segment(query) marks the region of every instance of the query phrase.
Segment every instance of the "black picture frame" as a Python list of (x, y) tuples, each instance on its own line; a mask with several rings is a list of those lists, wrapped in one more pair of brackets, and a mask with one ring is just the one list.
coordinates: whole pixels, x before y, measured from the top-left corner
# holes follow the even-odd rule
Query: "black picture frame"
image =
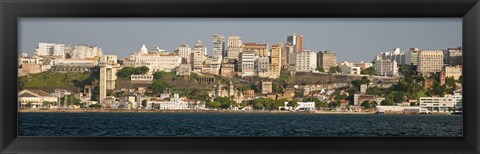
[[(479, 89), (479, 69), (480, 5), (477, 0), (295, 0), (230, 0), (226, 1), (216, 0), (145, 0), (141, 1), (129, 0), (112, 1), (74, 0), (0, 0), (1, 19), (0, 66), (1, 71), (0, 78), (0, 153), (12, 153), (189, 153), (457, 153), (472, 154), (480, 152)], [(126, 17), (130, 18), (139, 17), (242, 17), (267, 17), (276, 18), (280, 17), (295, 18), (335, 17), (457, 17), (463, 19), (463, 51), (464, 56), (463, 77), (465, 84), (463, 88), (464, 110), (464, 137), (323, 137), (319, 138), (305, 137), (263, 137), (259, 138), (241, 137), (17, 137), (17, 90), (17, 71), (18, 19), (24, 17)]]

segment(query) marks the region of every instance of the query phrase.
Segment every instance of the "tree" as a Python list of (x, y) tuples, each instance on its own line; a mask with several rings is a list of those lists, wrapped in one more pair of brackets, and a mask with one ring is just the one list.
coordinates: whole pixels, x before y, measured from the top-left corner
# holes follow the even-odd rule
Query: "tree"
[(87, 107), (92, 108), (93, 108), (97, 109), (102, 107), (102, 105), (98, 103), (96, 104), (92, 104)]
[(369, 101), (366, 101), (362, 102), (361, 106), (366, 109), (368, 109), (372, 108), (372, 106)]
[(320, 72), (325, 72), (324, 68), (322, 67), (320, 67), (316, 69)]
[(376, 71), (374, 67), (369, 67), (361, 71), (361, 74), (368, 75), (376, 75)]
[(456, 89), (456, 82), (454, 78), (452, 77), (447, 77), (445, 83), (448, 87), (454, 89), (452, 90)]
[(153, 87), (154, 91), (158, 93), (163, 93), (171, 86), (163, 80), (155, 80), (152, 87)]
[(387, 99), (383, 100), (380, 104), (382, 105), (393, 106), (394, 104), (393, 100), (389, 99)]
[(122, 78), (129, 78), (133, 73), (134, 75), (135, 69), (136, 68), (130, 67), (124, 67), (117, 72), (117, 76), (121, 77)]
[(142, 107), (146, 107), (147, 105), (147, 100), (145, 98), (144, 101), (143, 99), (141, 103)]
[(149, 73), (149, 68), (146, 66), (142, 66), (140, 67), (136, 67), (134, 70), (134, 74), (137, 75), (142, 75), (147, 73), (148, 71)]
[(334, 66), (330, 68), (329, 72), (332, 73), (338, 73), (342, 72), (341, 68), (338, 66)]

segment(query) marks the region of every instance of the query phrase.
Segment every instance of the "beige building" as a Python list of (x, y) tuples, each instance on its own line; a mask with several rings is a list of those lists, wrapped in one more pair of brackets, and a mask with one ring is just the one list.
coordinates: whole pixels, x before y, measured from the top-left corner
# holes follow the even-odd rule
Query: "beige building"
[(191, 74), (191, 65), (189, 64), (180, 64), (176, 72), (176, 75), (187, 75), (187, 76)]
[(322, 51), (317, 53), (317, 68), (322, 68), (327, 72), (329, 72), (331, 67), (335, 67), (337, 62), (335, 61), (337, 61), (336, 57), (336, 53), (335, 52), (327, 51)]
[(255, 55), (257, 56), (264, 57), (270, 56), (269, 50), (268, 48), (268, 44), (249, 43), (244, 43), (243, 50), (244, 51), (255, 51)]
[(441, 85), (445, 84), (446, 80), (446, 78), (452, 77), (456, 80), (458, 80), (462, 74), (462, 67), (461, 65), (457, 65), (455, 66), (444, 66), (442, 69), (440, 76), (440, 83)]
[(115, 82), (117, 78), (116, 74), (119, 69), (120, 69), (120, 65), (118, 64), (117, 63), (117, 56), (115, 55), (103, 55), (100, 59), (100, 79), (99, 83), (100, 87), (99, 103), (101, 104), (103, 103), (103, 99), (106, 98), (106, 94), (107, 90), (111, 90), (115, 89)]
[(228, 41), (227, 48), (228, 46), (227, 55), (226, 57), (229, 59), (237, 59), (238, 61), (241, 52), (243, 51), (243, 43), (240, 36), (230, 36), (228, 37)]
[(193, 71), (196, 72), (201, 72), (203, 65), (204, 60), (205, 62), (206, 57), (205, 55), (207, 51), (206, 47), (203, 45), (201, 41), (197, 41), (193, 51), (192, 53), (193, 57)]
[(58, 97), (52, 96), (47, 93), (47, 92), (40, 90), (23, 90), (18, 93), (18, 101), (19, 105), (24, 106), (30, 103), (32, 105), (36, 107), (42, 106), (44, 103), (45, 102), (54, 102), (55, 104), (58, 103)]
[(417, 71), (419, 73), (423, 75), (427, 75), (427, 74), (439, 72), (441, 71), (444, 64), (444, 56), (443, 51), (439, 50), (423, 50), (418, 54)]
[(221, 71), (220, 75), (226, 77), (233, 78), (235, 75), (235, 64), (233, 63), (222, 63), (221, 67)]
[(73, 59), (78, 59), (95, 58), (99, 58), (103, 53), (101, 48), (96, 46), (92, 46), (84, 44), (80, 44), (75, 46), (73, 52)]
[(283, 44), (279, 43), (279, 44), (272, 45), (271, 58), (271, 63), (269, 67), (269, 78), (278, 78), (280, 75), (281, 70), (282, 66), (281, 67), (282, 59), (282, 52), (284, 49), (284, 48)]
[(186, 44), (181, 44), (177, 49), (178, 56), (182, 58), (182, 63), (192, 64), (191, 63), (191, 48)]
[(273, 92), (272, 87), (272, 82), (268, 81), (262, 81), (262, 85), (261, 90), (262, 90), (262, 94), (268, 94)]

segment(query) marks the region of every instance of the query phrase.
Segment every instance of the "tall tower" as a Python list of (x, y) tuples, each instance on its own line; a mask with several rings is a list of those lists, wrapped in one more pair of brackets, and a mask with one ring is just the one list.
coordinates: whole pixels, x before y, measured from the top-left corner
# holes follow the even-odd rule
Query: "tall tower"
[(229, 97), (234, 96), (234, 87), (232, 81), (230, 81), (229, 84), (229, 96), (231, 96)]
[(113, 90), (115, 87), (115, 82), (117, 77), (116, 75), (117, 71), (120, 67), (120, 66), (117, 62), (117, 56), (115, 55), (103, 55), (100, 60), (100, 65), (99, 63), (100, 69), (100, 90), (99, 103), (102, 104), (103, 100), (106, 96), (107, 89), (108, 90)]
[(220, 34), (214, 34), (213, 37), (213, 52), (214, 56), (226, 56), (224, 55), (225, 45), (225, 36)]
[(228, 45), (227, 58), (232, 59), (239, 59), (239, 56), (243, 49), (243, 43), (240, 36), (229, 36), (228, 39)]

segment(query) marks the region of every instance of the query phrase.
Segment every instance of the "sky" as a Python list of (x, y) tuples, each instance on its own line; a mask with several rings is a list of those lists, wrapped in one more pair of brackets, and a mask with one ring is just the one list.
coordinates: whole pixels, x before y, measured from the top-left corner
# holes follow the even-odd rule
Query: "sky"
[(32, 55), (39, 42), (62, 43), (70, 45), (72, 49), (77, 44), (86, 44), (100, 46), (104, 54), (115, 54), (122, 58), (127, 57), (133, 52), (138, 52), (144, 43), (150, 51), (155, 45), (167, 51), (173, 51), (181, 44), (189, 44), (192, 49), (198, 39), (207, 46), (208, 54), (212, 55), (212, 37), (214, 33), (222, 34), (227, 37), (231, 35), (240, 35), (244, 43), (248, 42), (267, 43), (271, 46), (275, 43), (286, 43), (287, 36), (296, 33), (304, 36), (304, 49), (309, 49), (313, 51), (320, 51), (329, 50), (337, 53), (337, 62), (346, 60), (352, 62), (373, 60), (374, 56), (381, 52), (390, 51), (396, 48), (407, 51), (409, 48), (416, 47), (427, 50), (432, 50), (458, 47), (462, 45), (462, 18), (19, 18), (19, 54), (24, 53)]

